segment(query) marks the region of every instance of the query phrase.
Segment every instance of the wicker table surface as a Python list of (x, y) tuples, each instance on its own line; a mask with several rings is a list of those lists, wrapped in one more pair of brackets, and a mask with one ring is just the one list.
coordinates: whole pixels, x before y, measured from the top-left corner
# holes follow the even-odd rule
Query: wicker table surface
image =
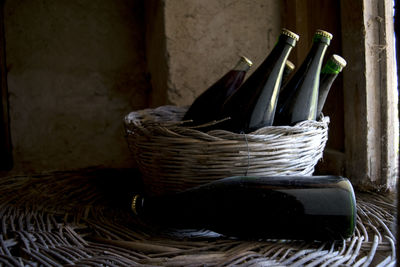
[(139, 174), (131, 170), (87, 170), (78, 172), (62, 172), (25, 176), (10, 176), (0, 177), (0, 266), (191, 266), (373, 266), (394, 266), (396, 262), (395, 249), (395, 239), (393, 231), (396, 207), (390, 198), (371, 193), (357, 193), (358, 217), (356, 232), (352, 238), (338, 242), (312, 242), (281, 240), (239, 240), (221, 236), (215, 233), (204, 230), (168, 231), (144, 224), (134, 218), (129, 208), (129, 199), (135, 190), (141, 190), (140, 179), (132, 179)]

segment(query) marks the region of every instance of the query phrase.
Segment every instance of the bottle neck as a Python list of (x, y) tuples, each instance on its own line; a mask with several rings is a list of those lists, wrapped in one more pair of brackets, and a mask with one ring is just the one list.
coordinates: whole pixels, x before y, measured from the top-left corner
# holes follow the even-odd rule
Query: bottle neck
[(325, 42), (314, 41), (314, 42), (307, 57), (308, 57), (306, 61), (305, 59), (306, 63), (308, 60), (308, 64), (312, 64), (309, 69), (311, 71), (315, 70), (313, 69), (314, 65), (320, 72), (321, 70), (323, 58), (328, 47), (329, 43)]
[(327, 48), (329, 42), (321, 42), (315, 39), (311, 48), (303, 62), (295, 73), (292, 79), (286, 84), (284, 89), (285, 92), (281, 99), (289, 99), (293, 96), (291, 94), (295, 92), (298, 88), (298, 87), (307, 76), (309, 72), (314, 72), (318, 69), (321, 70), (322, 64), (322, 60)]
[(324, 44), (329, 45), (331, 40), (331, 39), (325, 36), (319, 34), (315, 34), (313, 38), (313, 42), (316, 43), (326, 43)]
[[(309, 120), (316, 120), (318, 104), (318, 94), (320, 83), (320, 78), (321, 70), (323, 59), (327, 49), (329, 42), (322, 42), (314, 41), (315, 52), (310, 69), (310, 73), (304, 78), (310, 82), (307, 84), (313, 84), (313, 91), (309, 92), (310, 96), (308, 96), (308, 100), (309, 112), (307, 118)], [(291, 123), (300, 121), (306, 118), (297, 117), (295, 113)], [(320, 37), (323, 38), (325, 37)]]
[(321, 71), (321, 74), (338, 74), (342, 71), (343, 67), (337, 64), (331, 60), (328, 60), (328, 61)]
[(323, 58), (327, 49), (329, 42), (326, 42), (322, 39), (315, 39), (313, 45), (302, 66), (303, 70), (300, 72), (301, 78), (300, 87), (296, 89), (293, 106), (291, 106), (290, 125), (304, 120), (316, 120), (318, 101), (318, 90), (320, 83), (320, 76)]
[(276, 64), (277, 59), (283, 55), (281, 54), (285, 54), (285, 62), (286, 60), (288, 55), (291, 50), (295, 45), (297, 41), (290, 37), (283, 34), (282, 33), (279, 37), (278, 41), (275, 45), (273, 49), (256, 70), (253, 75), (249, 77), (248, 81), (245, 83), (249, 83), (253, 79), (259, 80), (269, 78), (265, 74), (268, 70), (272, 68), (272, 64)]
[(342, 71), (343, 67), (334, 62), (332, 59), (328, 60), (324, 67), (322, 68), (320, 78), (320, 88), (325, 87), (330, 87), (333, 82), (341, 71)]
[(322, 73), (321, 71), (320, 80), (320, 86), (318, 87), (322, 88), (320, 89), (328, 87), (328, 90), (332, 84), (337, 77), (339, 75), (335, 73)]
[(318, 99), (317, 114), (316, 112), (317, 117), (321, 116), (321, 113), (328, 95), (330, 88), (340, 72), (342, 68), (342, 67), (335, 64), (331, 65), (332, 61), (328, 61), (327, 63), (321, 71), (320, 78), (320, 82), (318, 95)]
[(235, 71), (242, 71), (246, 72), (250, 69), (250, 65), (245, 60), (241, 59), (240, 59), (233, 69)]
[[(290, 37), (283, 34), (282, 33), (279, 37), (278, 41), (272, 50), (269, 55), (264, 61), (258, 68), (260, 71), (256, 70), (259, 72), (264, 72), (265, 69), (272, 68), (271, 64), (273, 63), (275, 64), (275, 68), (278, 67), (279, 71), (283, 73), (284, 66), (289, 54), (292, 49), (296, 44), (296, 40)], [(273, 70), (270, 71), (273, 72)]]
[(275, 114), (276, 104), (278, 99), (279, 91), (286, 61), (293, 47), (291, 43), (286, 42), (286, 38), (282, 38), (281, 42), (278, 43), (273, 52), (276, 53), (276, 62), (274, 67), (271, 71), (269, 78), (266, 82), (264, 86), (265, 89), (271, 88), (268, 90), (263, 90), (257, 101), (250, 118), (248, 126), (249, 131), (252, 131), (261, 127), (268, 126), (272, 125)]

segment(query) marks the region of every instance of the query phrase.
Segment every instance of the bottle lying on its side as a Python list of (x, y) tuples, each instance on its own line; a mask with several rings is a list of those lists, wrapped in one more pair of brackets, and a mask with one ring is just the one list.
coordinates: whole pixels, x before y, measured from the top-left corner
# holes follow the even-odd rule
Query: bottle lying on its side
[(355, 195), (351, 184), (348, 179), (337, 176), (286, 176), (248, 177), (230, 177), (218, 180), (178, 193), (168, 195), (148, 197), (134, 196), (132, 206), (133, 211), (141, 218), (149, 222), (175, 228), (187, 228), (208, 229), (225, 235), (243, 238), (305, 239), (318, 240), (340, 239), (349, 237), (353, 234), (356, 223), (356, 204)]

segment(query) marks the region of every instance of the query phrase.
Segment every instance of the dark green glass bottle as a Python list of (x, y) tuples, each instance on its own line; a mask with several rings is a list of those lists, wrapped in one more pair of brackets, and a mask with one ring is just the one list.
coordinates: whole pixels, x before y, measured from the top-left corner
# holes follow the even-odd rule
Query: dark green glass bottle
[(215, 120), (223, 104), (229, 96), (230, 96), (239, 88), (243, 81), (247, 72), (253, 63), (250, 60), (241, 55), (240, 59), (233, 69), (229, 71), (200, 95), (195, 100), (184, 115), (183, 120), (192, 120), (191, 124), (186, 122), (185, 126), (203, 124)]
[(215, 126), (215, 128), (227, 130), (234, 132), (249, 132), (261, 127), (272, 125), (273, 120), (284, 69), (285, 63), (292, 49), (298, 40), (298, 35), (284, 28), (280, 35), (277, 43), (273, 49), (261, 64), (248, 78), (243, 84), (225, 103), (219, 116), (220, 119), (229, 117), (230, 119), (221, 124)]
[(318, 96), (317, 117), (320, 116), (330, 89), (333, 83), (339, 74), (347, 64), (346, 60), (340, 56), (334, 53), (328, 60), (324, 66), (321, 71), (320, 80), (319, 92)]
[(274, 125), (291, 125), (304, 120), (316, 120), (318, 95), (320, 74), (323, 58), (332, 38), (332, 34), (322, 30), (317, 30), (313, 39), (313, 44), (309, 52), (296, 73), (293, 76), (283, 89), (278, 101), (276, 119), (275, 117)]
[(356, 221), (356, 204), (355, 195), (351, 183), (345, 178), (337, 176), (288, 176), (248, 177), (229, 177), (206, 184), (175, 194), (148, 198), (135, 195), (132, 207), (135, 213), (148, 222), (174, 228), (201, 229), (207, 229), (233, 237), (250, 238), (306, 239), (319, 240), (340, 239), (350, 237), (354, 232)]

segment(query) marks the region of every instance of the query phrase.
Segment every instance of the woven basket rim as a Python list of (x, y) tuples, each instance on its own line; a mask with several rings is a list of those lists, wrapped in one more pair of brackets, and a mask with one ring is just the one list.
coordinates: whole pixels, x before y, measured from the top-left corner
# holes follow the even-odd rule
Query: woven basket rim
[[(199, 130), (200, 126), (193, 127), (189, 127), (182, 125), (185, 121), (176, 120), (164, 121), (160, 121), (154, 120), (156, 116), (148, 116), (152, 111), (156, 112), (161, 109), (184, 110), (188, 108), (185, 106), (164, 105), (156, 108), (148, 108), (130, 112), (124, 118), (124, 124), (128, 132), (130, 126), (138, 126), (151, 129), (159, 127), (167, 129), (173, 132), (176, 131), (182, 133), (182, 131), (190, 132), (197, 135), (202, 135), (205, 137), (216, 137), (220, 140), (224, 140), (221, 136), (228, 136), (232, 138), (225, 138), (228, 140), (240, 138), (242, 140), (244, 133), (237, 133), (225, 130), (218, 129), (205, 132)], [(246, 134), (247, 137), (267, 135), (276, 131), (284, 131), (289, 133), (306, 131), (310, 129), (323, 128), (327, 128), (330, 122), (329, 116), (321, 116), (318, 121), (310, 120), (302, 121), (291, 126), (266, 126)], [(211, 122), (207, 124), (219, 123), (217, 122)]]

